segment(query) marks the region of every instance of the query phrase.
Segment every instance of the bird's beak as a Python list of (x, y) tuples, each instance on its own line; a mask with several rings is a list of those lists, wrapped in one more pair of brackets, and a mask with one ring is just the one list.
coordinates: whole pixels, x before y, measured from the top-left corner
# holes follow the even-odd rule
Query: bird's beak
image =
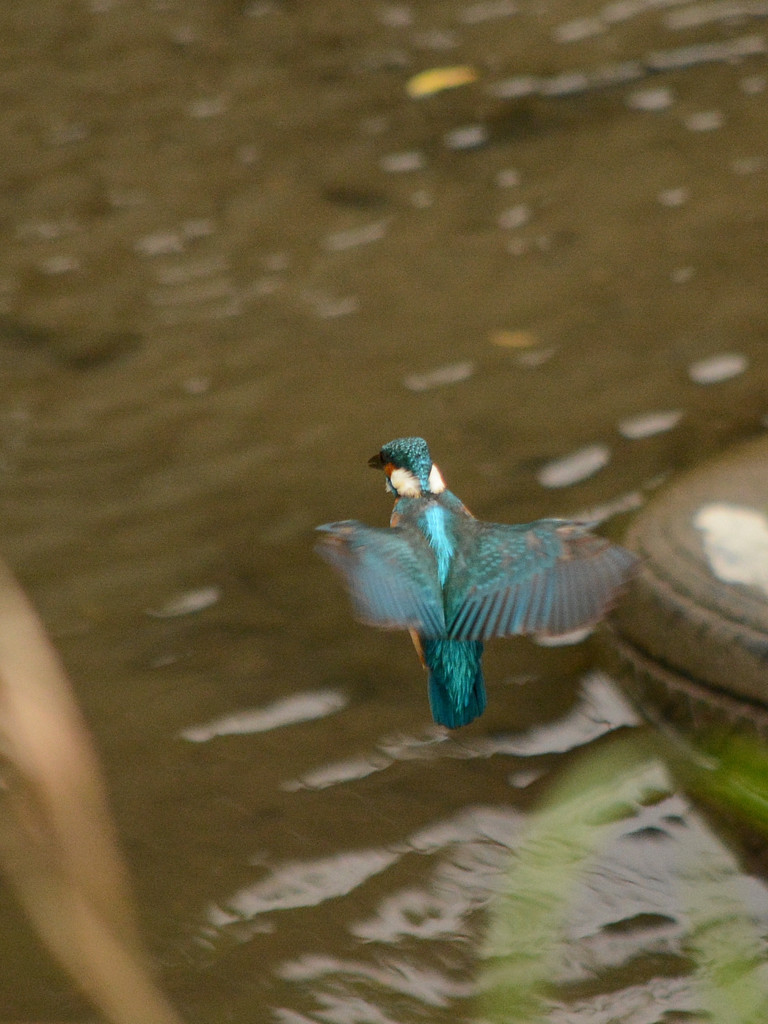
[(384, 459), (380, 451), (368, 460), (368, 467), (380, 470), (384, 468)]

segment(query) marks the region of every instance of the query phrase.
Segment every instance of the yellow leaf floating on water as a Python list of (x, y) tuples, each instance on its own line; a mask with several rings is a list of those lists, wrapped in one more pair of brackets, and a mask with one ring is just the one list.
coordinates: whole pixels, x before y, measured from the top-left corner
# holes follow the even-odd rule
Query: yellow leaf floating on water
[(444, 90), (475, 82), (478, 77), (476, 70), (469, 65), (428, 69), (411, 77), (406, 84), (406, 92), (413, 98), (420, 98), (431, 95)]
[(517, 349), (523, 349), (535, 347), (541, 342), (537, 335), (530, 331), (522, 329), (501, 329), (492, 332), (490, 336), (490, 342), (496, 346)]

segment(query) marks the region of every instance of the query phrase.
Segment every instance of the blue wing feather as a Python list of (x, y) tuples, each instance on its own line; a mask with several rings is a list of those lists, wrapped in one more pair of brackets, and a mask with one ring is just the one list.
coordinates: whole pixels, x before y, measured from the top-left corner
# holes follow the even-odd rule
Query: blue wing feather
[(605, 539), (589, 533), (584, 525), (557, 520), (542, 520), (528, 524), (509, 526), (473, 521), (473, 527), (462, 530), (462, 543), (456, 551), (446, 589), (452, 594), (451, 606), (447, 609), (448, 635), (452, 639), (477, 641), (520, 634), (559, 635), (595, 623), (607, 613), (621, 588), (632, 575), (637, 559), (629, 552)]
[(316, 550), (343, 578), (348, 588), (355, 612), (366, 623), (388, 629), (412, 629), (429, 638), (445, 636), (445, 621), (442, 596), (435, 558), (424, 538), (412, 527), (373, 528), (352, 519), (323, 525), (317, 528), (322, 535)]

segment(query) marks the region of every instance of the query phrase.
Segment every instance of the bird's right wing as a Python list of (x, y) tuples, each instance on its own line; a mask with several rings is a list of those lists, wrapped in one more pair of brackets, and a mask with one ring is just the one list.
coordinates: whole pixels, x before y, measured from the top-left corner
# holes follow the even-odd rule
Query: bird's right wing
[(423, 538), (415, 528), (404, 526), (385, 528), (369, 527), (355, 520), (346, 520), (317, 527), (321, 535), (316, 550), (343, 578), (348, 588), (355, 612), (360, 619), (368, 624), (389, 629), (412, 629), (428, 639), (446, 635), (442, 593), (437, 575), (435, 559)]

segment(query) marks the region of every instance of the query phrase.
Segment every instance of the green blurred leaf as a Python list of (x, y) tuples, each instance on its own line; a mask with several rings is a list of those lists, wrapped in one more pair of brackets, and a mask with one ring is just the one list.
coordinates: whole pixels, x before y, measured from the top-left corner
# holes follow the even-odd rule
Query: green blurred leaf
[(623, 737), (577, 762), (557, 786), (544, 807), (534, 814), (511, 863), (507, 884), (492, 916), (485, 951), (487, 962), (483, 980), (485, 1014), (492, 1020), (513, 1024), (533, 1024), (544, 1019), (548, 986), (559, 962), (562, 931), (574, 890), (590, 861), (619, 823), (635, 815), (637, 807), (662, 798), (670, 793), (665, 771), (643, 737)]
[[(511, 862), (506, 885), (493, 910), (484, 954), (487, 961), (482, 980), (484, 1017), (499, 1024), (537, 1024), (547, 1019), (553, 983), (563, 964), (564, 936), (577, 887), (597, 855), (642, 807), (666, 799), (673, 791), (668, 763), (659, 754), (659, 741), (643, 733), (617, 736), (574, 763), (543, 806), (533, 814)], [(765, 944), (744, 900), (743, 882), (735, 856), (713, 838), (712, 842), (690, 844), (676, 877), (683, 921), (687, 926), (683, 949), (693, 965), (691, 989), (703, 1017), (719, 1024), (764, 1024), (768, 1019), (768, 967)], [(664, 750), (691, 789), (747, 817), (751, 823), (768, 828), (768, 753), (762, 746), (744, 738), (719, 739), (716, 746), (675, 745)]]

